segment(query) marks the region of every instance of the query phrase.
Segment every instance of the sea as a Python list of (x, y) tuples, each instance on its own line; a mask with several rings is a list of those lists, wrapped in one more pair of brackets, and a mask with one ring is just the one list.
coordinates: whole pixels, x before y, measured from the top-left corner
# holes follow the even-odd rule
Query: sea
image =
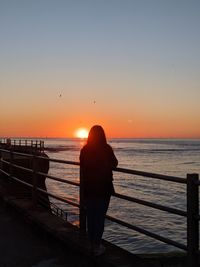
[[(200, 173), (200, 139), (123, 139), (108, 139), (108, 142), (112, 147), (119, 163), (118, 167), (185, 178), (188, 173)], [(180, 243), (186, 245), (186, 218), (181, 216), (172, 214), (138, 204), (112, 197), (109, 208), (108, 214), (116, 218)], [(117, 172), (113, 172), (115, 192), (170, 207), (186, 211), (186, 185), (172, 182)], [(107, 220), (106, 219), (103, 238), (135, 254), (165, 253), (167, 252), (182, 251), (175, 247), (169, 245)], [(79, 162), (80, 149), (82, 148), (86, 141), (81, 139), (44, 139), (45, 151), (50, 158)], [(61, 183), (47, 178), (46, 183), (49, 192), (71, 200), (75, 202), (79, 202), (79, 192), (78, 187)], [(50, 167), (49, 174), (60, 178), (78, 182), (79, 180), (79, 166), (51, 162)], [(68, 204), (64, 204), (57, 200), (53, 199), (50, 200), (66, 212), (68, 220), (74, 224), (78, 224), (78, 209)]]

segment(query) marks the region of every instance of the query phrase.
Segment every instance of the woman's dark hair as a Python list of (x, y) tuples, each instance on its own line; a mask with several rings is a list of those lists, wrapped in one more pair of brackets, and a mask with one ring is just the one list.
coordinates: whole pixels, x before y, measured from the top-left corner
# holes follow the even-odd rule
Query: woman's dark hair
[(102, 127), (98, 125), (95, 125), (90, 129), (87, 141), (88, 146), (89, 145), (102, 145), (100, 146), (107, 144), (105, 133)]

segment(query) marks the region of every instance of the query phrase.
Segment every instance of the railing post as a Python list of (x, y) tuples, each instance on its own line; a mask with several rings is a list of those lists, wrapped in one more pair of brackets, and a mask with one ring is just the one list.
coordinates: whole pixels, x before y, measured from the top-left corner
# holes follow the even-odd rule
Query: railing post
[(37, 178), (38, 164), (36, 155), (33, 155), (33, 166), (32, 164), (33, 170), (33, 177), (32, 175), (33, 181), (32, 196), (32, 202), (34, 207), (36, 208), (37, 204)]
[(83, 186), (82, 187), (83, 183), (81, 168), (80, 169), (80, 186), (79, 197), (80, 201), (79, 202), (80, 206), (79, 213), (79, 219), (80, 231), (83, 233), (87, 232), (86, 231), (86, 211), (84, 205), (85, 207), (84, 203)]
[[(1, 161), (2, 157), (2, 153), (1, 148), (0, 146), (0, 169), (2, 169), (2, 165), (3, 165)], [(1, 145), (1, 140), (0, 143)]]
[(199, 223), (198, 219), (199, 211), (199, 196), (198, 183), (197, 185), (198, 179), (199, 179), (198, 174), (187, 174), (187, 244), (188, 254), (187, 259), (188, 263), (188, 267), (197, 267), (198, 265), (198, 259), (199, 239)]
[(9, 168), (9, 172), (8, 187), (8, 193), (11, 193), (12, 192), (11, 187), (13, 172), (13, 168), (14, 158), (13, 149), (14, 148), (10, 147), (10, 158), (9, 163), (10, 161)]

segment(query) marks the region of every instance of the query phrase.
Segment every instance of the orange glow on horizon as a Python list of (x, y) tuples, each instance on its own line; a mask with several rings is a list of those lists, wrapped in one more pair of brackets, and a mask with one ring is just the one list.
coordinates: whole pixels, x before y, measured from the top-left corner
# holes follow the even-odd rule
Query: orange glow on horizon
[[(196, 119), (190, 120), (188, 118), (178, 116), (173, 118), (162, 119), (157, 117), (147, 118), (144, 116), (140, 116), (136, 117), (131, 120), (125, 120), (123, 116), (110, 116), (101, 114), (102, 117), (97, 118), (91, 114), (87, 114), (87, 116), (82, 117), (79, 113), (76, 117), (70, 118), (66, 116), (62, 116), (34, 117), (25, 116), (18, 117), (4, 116), (0, 117), (1, 124), (0, 131), (0, 137), (9, 137), (50, 138), (74, 138), (86, 139), (88, 136), (88, 129), (97, 124), (102, 126), (105, 131), (107, 138), (193, 138), (200, 139), (200, 129), (198, 128)], [(79, 132), (80, 129), (85, 130)]]

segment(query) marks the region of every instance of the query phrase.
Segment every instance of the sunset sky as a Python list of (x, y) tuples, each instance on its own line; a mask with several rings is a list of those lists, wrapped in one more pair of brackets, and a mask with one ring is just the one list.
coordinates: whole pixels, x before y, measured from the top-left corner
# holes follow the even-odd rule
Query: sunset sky
[(81, 127), (89, 128), (94, 124), (103, 125), (108, 137), (133, 137), (200, 138), (200, 0), (64, 0), (0, 0), (0, 136), (5, 137), (73, 137), (76, 130)]

